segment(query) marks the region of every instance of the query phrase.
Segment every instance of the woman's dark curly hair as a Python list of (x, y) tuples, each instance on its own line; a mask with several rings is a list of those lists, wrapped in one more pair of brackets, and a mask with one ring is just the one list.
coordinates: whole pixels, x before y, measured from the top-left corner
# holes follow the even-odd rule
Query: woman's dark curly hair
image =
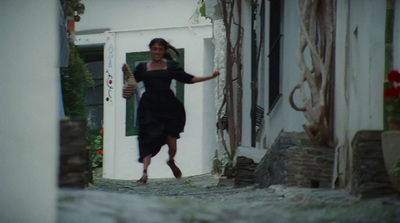
[(168, 43), (165, 39), (161, 38), (154, 38), (149, 44), (149, 48), (151, 48), (151, 46), (157, 43), (165, 47), (166, 52), (164, 56), (168, 61), (173, 60), (171, 53), (172, 50), (178, 58), (180, 58), (180, 54), (176, 48)]

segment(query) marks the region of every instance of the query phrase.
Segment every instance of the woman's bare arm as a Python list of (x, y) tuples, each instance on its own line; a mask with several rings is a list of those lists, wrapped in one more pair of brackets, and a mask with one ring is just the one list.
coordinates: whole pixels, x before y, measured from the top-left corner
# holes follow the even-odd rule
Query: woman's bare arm
[(203, 82), (208, 80), (213, 79), (218, 76), (220, 75), (219, 71), (214, 71), (211, 76), (206, 76), (202, 77), (198, 76), (194, 76), (192, 79), (192, 83), (194, 83)]

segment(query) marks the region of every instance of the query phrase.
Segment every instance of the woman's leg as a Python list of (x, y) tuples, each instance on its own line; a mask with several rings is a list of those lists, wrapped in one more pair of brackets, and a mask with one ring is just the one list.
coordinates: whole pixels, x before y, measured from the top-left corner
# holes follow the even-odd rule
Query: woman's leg
[(147, 171), (149, 164), (150, 166), (151, 158), (151, 154), (143, 158), (143, 173), (146, 173), (146, 177), (147, 175)]
[(171, 169), (173, 173), (176, 178), (181, 178), (182, 174), (180, 170), (175, 164), (174, 158), (176, 154), (177, 150), (177, 138), (171, 136), (167, 136), (167, 142), (169, 149), (168, 154), (169, 152), (169, 160), (167, 161), (167, 165), (170, 166)]
[(167, 143), (169, 148), (168, 152), (169, 156), (169, 160), (172, 160), (173, 161), (177, 151), (177, 138), (169, 136), (167, 136)]
[(141, 179), (138, 180), (138, 183), (142, 183), (143, 184), (147, 183), (148, 176), (147, 171), (148, 168), (150, 164), (151, 160), (151, 154), (143, 158), (143, 173)]

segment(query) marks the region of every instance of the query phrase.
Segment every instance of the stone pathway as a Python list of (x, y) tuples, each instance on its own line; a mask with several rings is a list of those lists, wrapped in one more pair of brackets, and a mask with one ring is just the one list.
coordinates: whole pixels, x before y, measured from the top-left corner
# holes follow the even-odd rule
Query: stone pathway
[(360, 200), (343, 190), (317, 189), (289, 187), (281, 185), (276, 185), (261, 189), (256, 185), (243, 188), (235, 188), (228, 186), (218, 186), (218, 178), (208, 174), (200, 176), (188, 177), (179, 180), (173, 179), (156, 179), (149, 180), (148, 184), (139, 186), (135, 181), (96, 179), (95, 185), (83, 190), (59, 190), (59, 208), (58, 223), (111, 222), (125, 223), (136, 222), (207, 223), (222, 222), (220, 223), (285, 222), (400, 222), (400, 200), (394, 197), (389, 197), (366, 200)]

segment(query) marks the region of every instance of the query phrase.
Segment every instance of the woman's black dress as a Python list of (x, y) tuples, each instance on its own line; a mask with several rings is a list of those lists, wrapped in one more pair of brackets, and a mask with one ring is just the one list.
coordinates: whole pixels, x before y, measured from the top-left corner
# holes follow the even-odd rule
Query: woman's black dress
[(186, 119), (184, 106), (175, 96), (174, 92), (170, 88), (172, 79), (185, 83), (192, 83), (193, 75), (188, 74), (180, 67), (178, 62), (172, 61), (167, 63), (167, 70), (155, 70), (147, 71), (146, 63), (141, 63), (137, 65), (134, 72), (134, 76), (137, 82), (144, 81), (145, 91), (139, 102), (138, 111), (138, 115), (139, 133), (138, 137), (139, 145), (139, 162), (143, 162), (143, 158), (149, 155), (155, 156), (166, 142), (166, 137), (171, 136), (179, 138), (179, 134), (183, 131)]

